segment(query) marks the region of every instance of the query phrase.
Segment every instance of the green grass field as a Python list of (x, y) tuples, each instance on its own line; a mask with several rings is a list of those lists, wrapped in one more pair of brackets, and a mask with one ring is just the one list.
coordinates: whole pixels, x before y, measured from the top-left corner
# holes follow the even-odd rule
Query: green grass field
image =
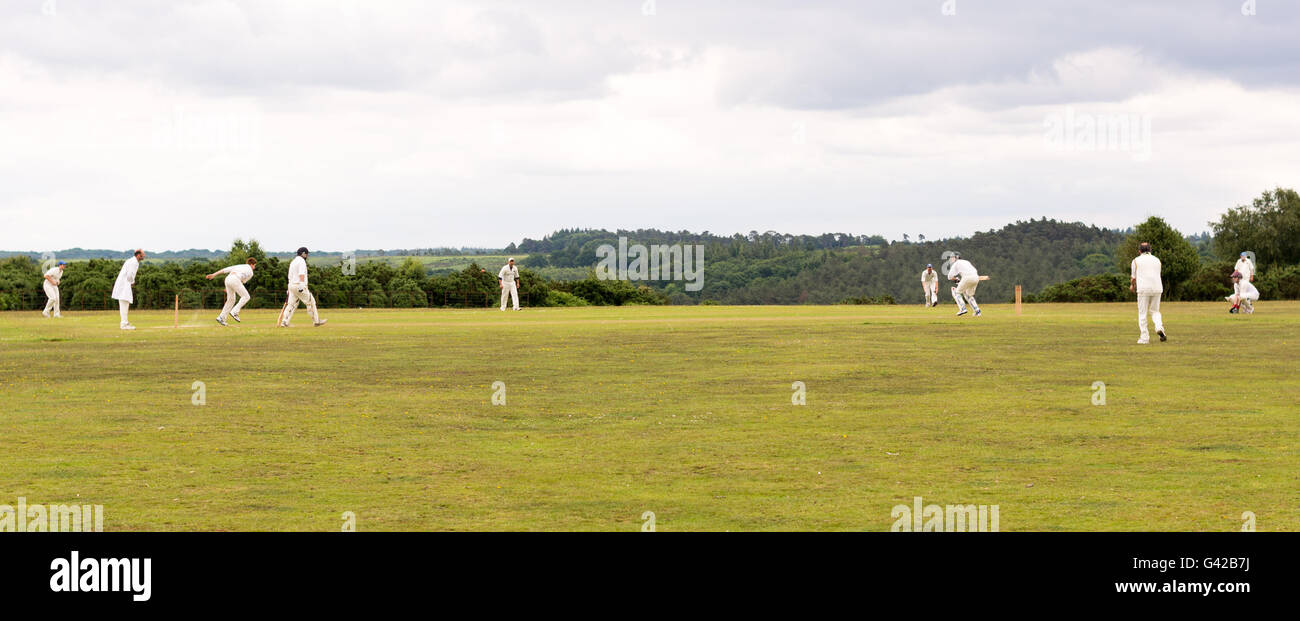
[[(339, 530), (343, 512), (355, 512), (358, 530), (639, 530), (643, 512), (654, 511), (657, 530), (889, 530), (892, 507), (922, 496), (927, 504), (997, 504), (1002, 530), (1241, 530), (1243, 511), (1255, 512), (1261, 531), (1300, 529), (1300, 380), (1300, 302), (1263, 302), (1254, 316), (1229, 316), (1223, 304), (1167, 303), (1164, 309), (1171, 342), (1138, 347), (1134, 305), (1028, 305), (1020, 318), (1006, 305), (986, 305), (981, 318), (954, 318), (952, 307), (647, 307), (497, 310), (327, 310), (328, 326), (313, 329), (303, 309), (290, 330), (273, 328), (276, 311), (245, 311), (242, 325), (216, 326), (212, 312), (182, 311), (180, 330), (169, 312), (133, 312), (137, 332), (118, 331), (116, 312), (70, 313), (58, 321), (31, 313), (0, 313), (0, 502), (103, 504), (105, 530)], [(792, 406), (792, 382), (805, 382), (807, 405)], [(493, 382), (505, 382), (507, 405), (492, 405)], [(206, 384), (206, 405), (191, 404), (195, 381)], [(1096, 381), (1106, 382), (1106, 405), (1092, 405)]]

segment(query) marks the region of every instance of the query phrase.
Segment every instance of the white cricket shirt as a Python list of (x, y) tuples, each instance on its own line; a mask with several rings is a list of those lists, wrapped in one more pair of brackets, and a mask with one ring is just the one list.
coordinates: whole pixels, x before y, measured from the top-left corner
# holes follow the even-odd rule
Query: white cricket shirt
[(1235, 293), (1243, 298), (1259, 299), (1259, 293), (1256, 287), (1252, 284), (1243, 279), (1234, 285)]
[(504, 283), (514, 283), (518, 275), (518, 270), (517, 266), (511, 266), (508, 264), (502, 267), (498, 274), (499, 279)]
[(962, 280), (973, 279), (978, 279), (978, 273), (975, 267), (968, 261), (963, 259), (959, 259), (952, 264), (948, 276), (951, 280), (954, 276), (960, 275)]
[(50, 278), (56, 286), (59, 284), (63, 270), (56, 266), (48, 270), (44, 275)]
[(1237, 261), (1234, 269), (1242, 274), (1243, 280), (1248, 282), (1254, 274), (1254, 265), (1248, 258), (1242, 258)]
[(250, 266), (246, 264), (237, 265), (222, 269), (218, 273), (234, 274), (239, 278), (242, 283), (246, 283), (254, 276), (254, 269)]
[(1161, 279), (1161, 261), (1150, 253), (1142, 253), (1131, 262), (1131, 278), (1136, 279), (1136, 292), (1150, 294), (1163, 292), (1163, 287)]
[[(288, 274), (288, 281), (290, 285), (299, 285), (297, 284), (307, 285), (307, 262), (300, 256), (296, 256), (292, 261), (289, 267)], [(301, 283), (298, 276), (302, 276)]]

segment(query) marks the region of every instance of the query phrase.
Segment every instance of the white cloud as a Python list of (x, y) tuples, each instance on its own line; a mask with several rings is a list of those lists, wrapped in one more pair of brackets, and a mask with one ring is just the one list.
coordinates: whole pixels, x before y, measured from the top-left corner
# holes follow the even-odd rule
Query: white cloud
[[(1298, 90), (1260, 70), (1239, 71), (1182, 54), (1182, 36), (1206, 20), (1204, 9), (1164, 12), (1169, 39), (1139, 48), (1104, 32), (1108, 21), (1096, 18), (1059, 35), (1037, 9), (992, 20), (967, 3), (954, 19), (890, 4), (883, 10), (831, 5), (809, 9), (778, 3), (659, 4), (655, 17), (642, 16), (639, 4), (401, 4), (203, 1), (172, 3), (63, 5), (55, 18), (7, 7), (0, 30), (0, 216), (0, 249), (40, 250), (70, 247), (222, 247), (235, 237), (257, 237), (271, 248), (318, 247), (328, 249), (462, 245), (498, 246), (572, 226), (709, 230), (955, 235), (1041, 215), (1122, 228), (1156, 212), (1191, 233), (1218, 213), (1275, 185), (1294, 186)], [(1044, 121), (1067, 113), (1096, 117), (1138, 115), (1151, 121), (1150, 159), (1137, 162), (1128, 151), (1052, 150), (1044, 139)], [(1273, 56), (1290, 69), (1293, 48)]]

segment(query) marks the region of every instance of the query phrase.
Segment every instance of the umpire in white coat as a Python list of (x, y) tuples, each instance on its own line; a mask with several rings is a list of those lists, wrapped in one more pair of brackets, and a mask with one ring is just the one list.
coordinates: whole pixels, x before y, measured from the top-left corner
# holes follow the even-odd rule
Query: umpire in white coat
[(112, 298), (119, 301), (120, 319), (120, 328), (124, 330), (134, 330), (135, 326), (130, 323), (128, 318), (129, 308), (133, 301), (133, 287), (140, 264), (146, 257), (146, 253), (141, 249), (136, 249), (132, 257), (123, 262), (116, 280), (112, 294)]

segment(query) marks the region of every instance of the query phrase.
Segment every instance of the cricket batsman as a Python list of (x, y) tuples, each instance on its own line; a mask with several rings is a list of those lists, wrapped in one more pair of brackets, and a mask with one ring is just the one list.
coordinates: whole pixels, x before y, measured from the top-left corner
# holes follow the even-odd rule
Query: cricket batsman
[(228, 274), (224, 280), (227, 298), (223, 308), (216, 320), (219, 325), (228, 326), (225, 320), (227, 316), (240, 323), (239, 312), (251, 298), (246, 288), (245, 284), (253, 277), (257, 262), (255, 258), (248, 258), (245, 264), (231, 266), (210, 274), (205, 277), (210, 280), (221, 274)]
[(1237, 313), (1242, 312), (1244, 306), (1244, 313), (1249, 314), (1253, 314), (1253, 302), (1259, 300), (1259, 292), (1255, 286), (1247, 281), (1243, 273), (1235, 271), (1231, 276), (1234, 286), (1234, 294), (1226, 298), (1233, 306), (1229, 309), (1229, 313)]
[(141, 249), (136, 249), (132, 257), (125, 260), (116, 279), (112, 294), (112, 298), (119, 301), (120, 319), (120, 328), (124, 330), (136, 330), (135, 326), (129, 323), (128, 315), (130, 306), (133, 302), (133, 287), (140, 264), (146, 257), (146, 253)]
[(306, 305), (308, 311), (313, 321), (313, 326), (318, 327), (325, 324), (327, 320), (319, 318), (315, 300), (308, 288), (307, 259), (310, 251), (305, 247), (300, 247), (290, 265), (288, 272), (288, 286), (287, 301), (280, 315), (278, 326), (289, 328), (292, 317), (300, 302)]
[(48, 299), (47, 303), (42, 313), (44, 317), (51, 317), (51, 311), (54, 318), (61, 318), (59, 282), (66, 265), (66, 261), (58, 261), (56, 265), (52, 267), (43, 274), (43, 288), (47, 295)]
[(1150, 243), (1142, 242), (1139, 246), (1139, 254), (1131, 263), (1131, 278), (1130, 291), (1136, 292), (1138, 307), (1138, 321), (1140, 329), (1138, 344), (1149, 344), (1149, 337), (1147, 317), (1149, 313), (1154, 324), (1158, 335), (1162, 342), (1167, 340), (1160, 311), (1160, 299), (1163, 291), (1160, 260), (1153, 255)]
[(513, 310), (520, 311), (518, 296), (518, 284), (519, 274), (518, 269), (513, 258), (509, 258), (507, 264), (499, 270), (498, 278), (502, 293), (501, 294), (500, 310), (505, 312), (508, 298), (513, 301)]
[(968, 261), (960, 258), (960, 253), (953, 253), (954, 261), (948, 273), (948, 278), (957, 283), (953, 288), (953, 296), (960, 309), (956, 316), (965, 315), (968, 311), (967, 305), (975, 311), (973, 316), (980, 317), (981, 311), (975, 299), (975, 293), (980, 277), (975, 267)]
[(937, 295), (939, 277), (938, 273), (934, 270), (932, 264), (927, 264), (925, 269), (921, 274), (921, 282), (923, 287), (924, 295), (927, 307), (937, 306), (938, 302)]

